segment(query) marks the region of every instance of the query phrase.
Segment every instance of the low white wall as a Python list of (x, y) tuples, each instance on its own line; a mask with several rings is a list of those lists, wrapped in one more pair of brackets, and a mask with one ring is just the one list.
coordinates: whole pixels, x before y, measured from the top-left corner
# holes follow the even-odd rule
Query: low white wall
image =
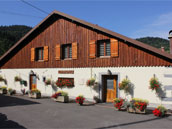
[[(42, 77), (45, 76), (46, 78), (50, 78), (55, 81), (60, 77), (67, 77), (74, 78), (74, 81), (75, 87), (71, 88), (65, 88), (61, 89), (59, 88), (56, 90), (61, 90), (69, 92), (69, 96), (74, 97), (80, 94), (83, 94), (86, 98), (90, 100), (92, 99), (94, 95), (98, 96), (99, 94), (99, 89), (95, 90), (87, 86), (86, 87), (86, 82), (91, 76), (96, 78), (96, 81), (101, 81), (101, 78), (100, 78), (102, 74), (106, 74), (109, 69), (113, 74), (117, 74), (118, 76), (118, 83), (122, 81), (127, 76), (129, 80), (133, 83), (134, 87), (134, 97), (145, 99), (149, 100), (150, 103), (153, 103), (160, 104), (161, 102), (160, 100), (155, 93), (149, 89), (149, 79), (153, 77), (154, 73), (156, 76), (162, 84), (162, 88), (165, 85), (171, 85), (172, 83), (172, 78), (168, 77), (165, 77), (165, 73), (166, 74), (172, 75), (172, 68), (170, 67), (110, 67), (106, 68), (100, 67), (102, 68), (58, 68), (36, 69), (1, 69), (0, 71), (1, 71), (0, 75), (2, 75), (7, 81), (7, 87), (16, 89), (19, 93), (22, 88), (29, 89), (29, 74), (31, 70), (39, 76), (39, 81), (37, 78), (37, 87), (42, 93), (42, 94), (51, 96), (55, 92), (50, 85), (46, 86), (43, 81)], [(22, 79), (27, 81), (27, 87), (23, 86), (25, 85), (20, 85), (20, 83), (14, 81), (14, 77), (17, 75), (20, 76)], [(58, 74), (59, 69), (60, 70), (74, 70), (74, 74)], [(123, 91), (119, 91), (119, 96), (117, 97), (125, 97), (125, 95)], [(171, 95), (167, 90), (167, 95), (168, 97), (172, 97)], [(0, 86), (6, 85), (2, 82), (0, 82)], [(172, 104), (171, 102), (163, 102), (161, 103), (170, 103)], [(130, 96), (127, 97), (130, 98)]]

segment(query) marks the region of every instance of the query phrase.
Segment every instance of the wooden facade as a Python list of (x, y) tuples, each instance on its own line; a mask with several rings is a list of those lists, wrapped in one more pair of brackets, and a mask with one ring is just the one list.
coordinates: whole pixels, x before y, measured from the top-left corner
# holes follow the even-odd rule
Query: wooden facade
[[(19, 68), (69, 68), (92, 67), (124, 67), (141, 66), (139, 67), (146, 66), (172, 66), (172, 59), (164, 56), (148, 49), (141, 47), (143, 46), (136, 45), (131, 42), (125, 41), (126, 40), (121, 38), (101, 31), (80, 23), (68, 18), (62, 17), (52, 14), (54, 15), (42, 23), (30, 34), (20, 42), (20, 44), (10, 51), (11, 52), (0, 60), (1, 61), (0, 68), (4, 69)], [(96, 53), (92, 52), (90, 45), (96, 48), (96, 40), (106, 40), (108, 39), (114, 42), (113, 46), (116, 46), (117, 50), (111, 49), (113, 53), (111, 57), (96, 57)], [(76, 52), (72, 54), (72, 59), (61, 59), (60, 54), (61, 56), (61, 45), (70, 43), (74, 43), (71, 50)], [(34, 53), (34, 49), (38, 47), (44, 47), (46, 51), (44, 57), (44, 61), (34, 61), (35, 56)]]

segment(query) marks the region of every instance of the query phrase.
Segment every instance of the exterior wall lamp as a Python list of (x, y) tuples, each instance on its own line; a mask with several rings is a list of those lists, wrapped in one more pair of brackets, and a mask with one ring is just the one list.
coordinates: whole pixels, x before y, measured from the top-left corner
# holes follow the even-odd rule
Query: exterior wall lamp
[(107, 73), (108, 75), (112, 75), (112, 73), (108, 68)]

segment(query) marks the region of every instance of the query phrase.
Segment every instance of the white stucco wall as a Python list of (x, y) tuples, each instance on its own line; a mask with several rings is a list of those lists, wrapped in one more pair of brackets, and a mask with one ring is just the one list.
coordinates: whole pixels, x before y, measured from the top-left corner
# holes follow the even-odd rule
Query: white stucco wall
[[(59, 68), (35, 69), (1, 69), (0, 75), (2, 75), (7, 81), (7, 87), (9, 88), (13, 88), (20, 92), (21, 88), (25, 88), (27, 91), (29, 88), (29, 74), (31, 70), (32, 70), (39, 76), (39, 80), (37, 80), (37, 87), (41, 92), (44, 95), (48, 95), (50, 96), (55, 92), (50, 85), (46, 86), (43, 81), (42, 77), (45, 76), (46, 78), (50, 78), (55, 81), (60, 77), (69, 77), (69, 78), (73, 77), (75, 81), (75, 87), (69, 89), (67, 88), (63, 88), (62, 90), (68, 92), (70, 97), (74, 97), (80, 94), (83, 94), (86, 98), (90, 100), (92, 99), (94, 95), (99, 95), (99, 90), (95, 91), (95, 90), (87, 86), (86, 87), (86, 82), (91, 76), (96, 78), (96, 81), (100, 82), (101, 76), (102, 75), (106, 74), (109, 69), (113, 74), (118, 75), (118, 83), (122, 81), (127, 76), (129, 80), (133, 83), (134, 87), (134, 97), (150, 100), (148, 101), (151, 103), (161, 104), (160, 103), (168, 104), (172, 104), (172, 102), (166, 102), (162, 101), (162, 102), (160, 100), (155, 93), (149, 89), (149, 79), (153, 77), (154, 73), (156, 76), (162, 84), (162, 87), (166, 85), (172, 85), (172, 78), (170, 77), (165, 77), (165, 75), (172, 75), (172, 68), (170, 67), (112, 67), (104, 68), (102, 67), (100, 68)], [(27, 87), (23, 86), (21, 86), (19, 82), (14, 82), (14, 76), (19, 75), (22, 79), (27, 81)], [(58, 74), (58, 70), (74, 70), (74, 74)], [(118, 92), (119, 96), (117, 97), (125, 97), (125, 95), (122, 90)], [(172, 97), (171, 91), (166, 91), (166, 96), (168, 97)], [(2, 82), (0, 82), (0, 87), (6, 85)], [(127, 96), (128, 100), (131, 96)], [(62, 89), (58, 88), (57, 90), (61, 90)]]

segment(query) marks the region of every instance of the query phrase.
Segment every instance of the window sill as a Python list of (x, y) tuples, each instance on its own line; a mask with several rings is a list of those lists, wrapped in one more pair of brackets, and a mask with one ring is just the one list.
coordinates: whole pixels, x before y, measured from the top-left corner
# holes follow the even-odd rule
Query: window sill
[(112, 56), (101, 56), (98, 58), (110, 58)]
[(65, 60), (72, 60), (72, 58), (65, 58), (67, 59), (62, 59)]
[(37, 62), (44, 62), (44, 60), (37, 60)]

